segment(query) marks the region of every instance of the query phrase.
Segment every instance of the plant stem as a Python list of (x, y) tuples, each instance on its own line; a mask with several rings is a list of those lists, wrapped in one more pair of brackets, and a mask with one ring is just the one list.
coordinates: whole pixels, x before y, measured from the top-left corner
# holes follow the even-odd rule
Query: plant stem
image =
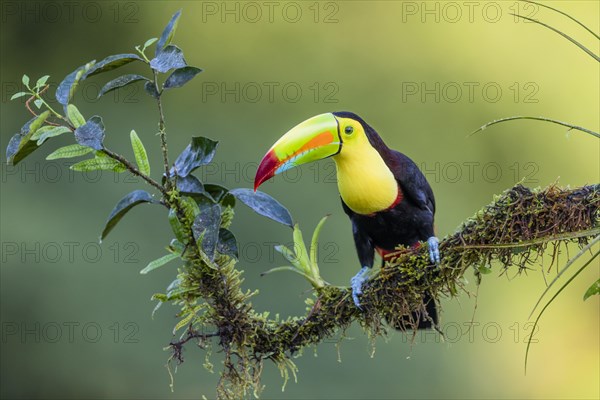
[(548, 122), (567, 127), (571, 130), (578, 130), (589, 134), (595, 137), (600, 138), (600, 134), (583, 127), (564, 122), (561, 121), (543, 117), (521, 116), (514, 116), (512, 117), (508, 117), (495, 120), (487, 123), (471, 133), (467, 136), (471, 136), (478, 132), (485, 130), (486, 128), (496, 124), (501, 123), (508, 121), (524, 119), (543, 121), (544, 122)]
[(600, 40), (600, 36), (594, 32), (589, 28), (578, 20), (571, 16), (557, 9), (551, 7), (545, 4), (532, 1), (528, 0), (522, 0), (525, 2), (533, 4), (549, 9), (570, 19), (582, 27), (594, 36), (596, 37), (596, 39)]
[(161, 98), (162, 93), (158, 87), (158, 72), (155, 70), (153, 70), (154, 76), (154, 84), (156, 88), (158, 95), (157, 101), (159, 112), (159, 134), (161, 142), (161, 148), (163, 156), (164, 168), (166, 180), (166, 187), (168, 191), (171, 186), (168, 155), (168, 151), (166, 138), (166, 134), (165, 121)]
[[(28, 109), (32, 114), (37, 115), (33, 111), (29, 106), (29, 103), (33, 97), (41, 101), (46, 108), (54, 115), (61, 120), (67, 123), (68, 126), (74, 129), (74, 128), (68, 119), (56, 111), (43, 99), (42, 95), (51, 85), (46, 85), (41, 91), (37, 92), (33, 90), (28, 87), (32, 96), (26, 103)], [(56, 124), (48, 123), (54, 125)]]
[(536, 309), (545, 295), (559, 278), (563, 275), (576, 260), (582, 256), (596, 244), (600, 239), (600, 235), (598, 235), (589, 243), (578, 252), (578, 254), (571, 258), (563, 268), (556, 276), (550, 284), (546, 288), (534, 306), (528, 318), (531, 318)]
[(472, 245), (457, 246), (456, 249), (491, 249), (514, 248), (518, 248), (546, 243), (549, 241), (557, 241), (577, 239), (578, 238), (594, 236), (600, 234), (600, 228), (593, 228), (591, 229), (583, 230), (575, 232), (567, 232), (547, 237), (541, 237), (534, 239), (511, 243), (508, 243)]
[(167, 199), (169, 198), (169, 194), (166, 188), (148, 176), (144, 174), (135, 167), (132, 163), (122, 156), (107, 149), (103, 149), (102, 152), (108, 156), (118, 161), (124, 165), (133, 175), (141, 177), (143, 179), (152, 186), (159, 190), (163, 196)]
[(531, 332), (528, 337), (525, 357), (524, 364), (524, 371), (526, 375), (527, 369), (528, 356), (532, 338), (540, 319), (546, 310), (563, 290), (584, 270), (585, 270), (590, 263), (600, 254), (600, 251), (598, 251), (577, 271), (565, 283), (554, 295), (542, 309), (538, 315), (535, 321)]

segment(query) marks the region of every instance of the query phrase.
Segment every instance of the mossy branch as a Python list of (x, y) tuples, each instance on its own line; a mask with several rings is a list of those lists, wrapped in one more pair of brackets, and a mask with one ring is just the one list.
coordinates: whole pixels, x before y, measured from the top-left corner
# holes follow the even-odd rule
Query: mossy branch
[[(439, 267), (431, 266), (425, 249), (399, 249), (392, 261), (387, 263), (369, 282), (362, 297), (363, 310), (358, 310), (353, 304), (349, 290), (327, 285), (315, 292), (315, 296), (307, 300), (308, 308), (306, 316), (290, 318), (282, 321), (255, 312), (249, 300), (253, 294), (241, 290), (241, 272), (233, 267), (235, 262), (227, 257), (217, 259), (218, 269), (207, 268), (198, 260), (179, 276), (183, 277), (182, 287), (187, 290), (183, 307), (198, 307), (198, 301), (206, 300), (204, 312), (191, 319), (181, 342), (173, 341), (170, 345), (175, 360), (182, 362), (182, 344), (196, 337), (207, 340), (200, 332), (215, 332), (226, 355), (225, 366), (217, 396), (224, 398), (236, 398), (247, 396), (260, 388), (260, 372), (264, 360), (274, 361), (285, 373), (290, 368), (294, 371), (290, 357), (307, 346), (317, 344), (342, 332), (355, 320), (373, 337), (387, 332), (383, 320), (396, 327), (401, 319), (406, 323), (412, 312), (425, 312), (422, 300), (425, 292), (432, 293), (435, 298), (455, 296), (464, 289), (462, 276), (471, 270), (481, 279), (480, 268), (495, 262), (502, 274), (511, 268), (520, 273), (536, 264), (549, 268), (554, 264), (559, 245), (573, 243), (583, 246), (600, 233), (600, 185), (585, 186), (577, 189), (561, 189), (556, 186), (535, 190), (518, 185), (496, 198), (493, 202), (461, 225), (457, 231), (440, 242), (443, 259)], [(550, 245), (550, 259), (543, 262)]]
[[(438, 266), (431, 265), (425, 248), (400, 248), (363, 289), (360, 311), (354, 304), (349, 289), (331, 286), (321, 278), (316, 260), (318, 234), (324, 221), (319, 222), (308, 252), (298, 226), (294, 231), (294, 249), (279, 248), (294, 267), (286, 267), (305, 277), (314, 287), (313, 295), (306, 300), (306, 315), (282, 320), (254, 310), (250, 299), (256, 293), (242, 290), (242, 271), (236, 268), (237, 245), (233, 234), (228, 229), (234, 215), (234, 192), (216, 185), (205, 185), (190, 174), (193, 170), (209, 163), (214, 155), (217, 142), (196, 136), (171, 167), (168, 156), (164, 112), (161, 97), (164, 90), (180, 87), (197, 75), (201, 69), (187, 65), (179, 48), (170, 44), (180, 15), (179, 11), (174, 14), (158, 39), (151, 39), (136, 48), (141, 57), (129, 54), (112, 55), (99, 62), (91, 61), (65, 77), (57, 89), (55, 97), (66, 109), (64, 116), (55, 111), (42, 97), (47, 89), (47, 75), (38, 79), (32, 88), (26, 75), (21, 79), (28, 91), (15, 93), (11, 99), (29, 96), (25, 107), (35, 116), (8, 142), (7, 157), (14, 165), (35, 150), (47, 139), (71, 131), (78, 145), (62, 147), (50, 155), (52, 159), (78, 157), (95, 151), (95, 155), (114, 159), (117, 163), (94, 163), (92, 158), (78, 163), (79, 168), (126, 170), (141, 178), (161, 193), (160, 203), (170, 209), (169, 220), (176, 237), (168, 247), (170, 254), (151, 263), (144, 273), (178, 257), (184, 265), (165, 293), (153, 296), (161, 303), (170, 302), (182, 308), (174, 332), (184, 329), (183, 333), (166, 347), (173, 352), (169, 361), (183, 362), (183, 348), (192, 341), (207, 351), (206, 367), (211, 370), (210, 349), (216, 339), (224, 355), (224, 366), (217, 389), (218, 398), (240, 398), (258, 394), (262, 388), (260, 379), (265, 359), (275, 362), (285, 380), (297, 371), (291, 356), (336, 335), (343, 339), (345, 328), (357, 321), (372, 338), (386, 333), (385, 320), (390, 326), (415, 329), (414, 313), (428, 315), (422, 301), (426, 293), (436, 298), (454, 296), (465, 290), (463, 276), (471, 269), (480, 282), (483, 273), (490, 273), (492, 261), (502, 274), (511, 269), (519, 273), (537, 264), (549, 269), (555, 265), (559, 247), (572, 243), (589, 250), (600, 239), (600, 184), (570, 190), (551, 186), (545, 189), (530, 190), (519, 184), (501, 195), (441, 241), (442, 263)], [(143, 80), (145, 89), (157, 102), (159, 117), (159, 133), (164, 169), (162, 184), (151, 178), (146, 154), (142, 144), (132, 144), (138, 166), (103, 146), (104, 127), (98, 115), (86, 121), (72, 101), (74, 91), (87, 77), (138, 61), (148, 64), (153, 72), (153, 80), (140, 75), (125, 75), (106, 83), (100, 94)], [(256, 211), (288, 226), (292, 225), (292, 218), (284, 207), (263, 193), (261, 205), (254, 204)], [(151, 195), (142, 191), (135, 191), (124, 197), (113, 210), (108, 222), (114, 224), (134, 205), (151, 201)], [(490, 122), (476, 131), (503, 122), (522, 119), (541, 120), (600, 137), (599, 133), (579, 126), (543, 117), (516, 116)], [(519, 16), (548, 28), (568, 39), (596, 60), (600, 58), (569, 36), (537, 20)], [(150, 60), (144, 50), (154, 42), (156, 46), (155, 56)], [(600, 253), (596, 252), (564, 285), (572, 280)], [(286, 211), (284, 218), (276, 212), (265, 214), (265, 207)], [(39, 108), (49, 109), (38, 116), (31, 107), (31, 101)], [(163, 84), (159, 86), (159, 74), (170, 73)], [(597, 286), (592, 286), (585, 296), (598, 293)], [(186, 179), (189, 192), (177, 184)], [(58, 122), (46, 120), (51, 112)], [(548, 6), (543, 6), (575, 20), (569, 16)], [(545, 254), (550, 254), (550, 260), (544, 263)], [(574, 262), (570, 261), (557, 277)]]

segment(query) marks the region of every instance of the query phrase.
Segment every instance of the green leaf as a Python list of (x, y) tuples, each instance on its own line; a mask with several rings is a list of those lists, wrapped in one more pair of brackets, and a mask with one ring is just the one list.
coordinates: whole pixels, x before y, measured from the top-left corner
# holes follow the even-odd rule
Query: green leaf
[(202, 205), (209, 205), (215, 204), (207, 198), (199, 195), (197, 199), (187, 196), (183, 196), (181, 199), (181, 203), (183, 211), (185, 215), (189, 220), (193, 221), (200, 212), (200, 208), (197, 202), (199, 200)]
[(22, 77), (22, 81), (23, 85), (24, 85), (29, 88), (30, 78), (29, 79), (28, 75), (24, 74)]
[(490, 274), (492, 271), (491, 266), (490, 266), (485, 263), (483, 263), (477, 267), (477, 270), (482, 274)]
[(316, 267), (318, 258), (317, 259), (318, 247), (318, 240), (323, 226), (329, 216), (327, 215), (321, 219), (314, 231), (311, 242), (310, 253), (310, 259), (311, 265)]
[(176, 182), (177, 188), (181, 193), (186, 194), (204, 194), (206, 193), (204, 189), (203, 185), (198, 178), (193, 175), (189, 175), (185, 177), (178, 177)]
[(181, 177), (185, 177), (199, 167), (210, 163), (215, 155), (218, 142), (204, 137), (193, 137), (192, 141), (177, 158), (171, 171), (171, 175), (176, 175)]
[(109, 56), (91, 66), (87, 71), (83, 77), (82, 80), (100, 73), (106, 72), (120, 67), (135, 61), (143, 61), (143, 59), (136, 54), (120, 54)]
[(45, 75), (41, 77), (37, 80), (35, 87), (38, 88), (39, 88), (45, 85), (50, 76), (49, 75)]
[(33, 135), (36, 131), (40, 129), (48, 117), (50, 113), (48, 110), (47, 110), (31, 120), (22, 127), (21, 133), (27, 132), (32, 134)]
[(100, 239), (103, 240), (122, 218), (125, 214), (135, 206), (144, 203), (154, 203), (152, 196), (148, 193), (142, 190), (135, 190), (124, 197), (120, 200), (110, 214)]
[(591, 285), (587, 290), (584, 295), (583, 298), (584, 301), (588, 299), (590, 297), (594, 295), (599, 295), (600, 293), (600, 279), (599, 279)]
[(32, 140), (37, 141), (40, 137), (40, 136), (46, 132), (55, 128), (57, 127), (55, 126), (49, 125), (45, 125), (33, 132), (31, 137), (30, 140)]
[(135, 74), (128, 74), (114, 79), (105, 84), (100, 91), (97, 97), (98, 98), (109, 92), (126, 86), (132, 83), (142, 80), (149, 82), (149, 79), (143, 76)]
[[(37, 140), (37, 145), (39, 146), (45, 142), (48, 138), (55, 137), (65, 133), (71, 132), (72, 131), (68, 128), (64, 126), (58, 126), (54, 127), (50, 127), (51, 129), (46, 130), (41, 133), (42, 134), (37, 135), (43, 128), (37, 131), (35, 136), (40, 136)], [(31, 140), (34, 140), (33, 136)]]
[(169, 252), (174, 253), (181, 255), (183, 254), (185, 249), (185, 245), (183, 243), (176, 239), (172, 239), (167, 249)]
[(144, 44), (142, 50), (142, 52), (148, 47), (150, 46), (158, 40), (158, 38), (150, 38), (152, 39), (148, 39)]
[(93, 149), (89, 147), (76, 144), (72, 144), (74, 145), (65, 146), (58, 149), (46, 157), (46, 160), (51, 160), (77, 157), (85, 155), (93, 151)]
[(200, 208), (200, 212), (196, 217), (193, 223), (192, 228), (193, 233), (198, 245), (210, 260), (213, 261), (217, 245), (221, 219), (221, 207), (217, 204), (206, 204)]
[(32, 141), (31, 138), (36, 131), (41, 128), (46, 119), (49, 115), (49, 111), (45, 111), (45, 112), (36, 117), (35, 117), (30, 120), (22, 127), (20, 132), (14, 135), (10, 140), (6, 152), (7, 161), (12, 165), (16, 165), (39, 147), (36, 141)]
[(70, 101), (80, 81), (86, 72), (95, 64), (95, 60), (93, 60), (88, 63), (84, 65), (79, 67), (74, 71), (65, 77), (62, 82), (58, 86), (56, 91), (55, 96), (58, 102), (64, 106), (66, 106)]
[(171, 18), (169, 22), (163, 31), (159, 40), (156, 47), (155, 55), (157, 55), (164, 50), (166, 46), (170, 44), (174, 36), (178, 23), (179, 19), (181, 15), (181, 10), (178, 10)]
[(171, 300), (176, 296), (177, 292), (181, 292), (180, 287), (181, 282), (180, 278), (176, 278), (175, 280), (170, 283), (166, 289), (166, 300)]
[(26, 92), (18, 92), (14, 94), (13, 94), (10, 99), (11, 101), (24, 96), (31, 95), (30, 93)]
[(163, 88), (166, 89), (177, 88), (182, 86), (192, 79), (203, 70), (195, 67), (188, 66), (182, 68), (176, 69), (167, 79), (163, 85)]
[(85, 119), (80, 112), (77, 107), (73, 104), (69, 104), (67, 107), (67, 117), (68, 119), (75, 128), (78, 128), (82, 126), (86, 123)]
[(230, 193), (259, 214), (290, 227), (293, 228), (293, 220), (288, 210), (276, 200), (274, 198), (263, 192), (257, 191), (255, 192), (250, 189), (242, 188), (230, 190)]
[(303, 269), (298, 257), (294, 252), (284, 245), (278, 245), (274, 246), (275, 250), (282, 254), (283, 257), (293, 265), (293, 266), (302, 271)]
[[(162, 294), (154, 294), (151, 299), (152, 300), (159, 300), (153, 310), (151, 316), (152, 319), (154, 319), (154, 317), (155, 313), (159, 310), (162, 305), (164, 301), (166, 301), (166, 296)], [(162, 296), (163, 298), (164, 296), (165, 300), (161, 300)]]
[(160, 95), (157, 90), (156, 85), (153, 83), (155, 82), (147, 81), (144, 85), (144, 90), (155, 99), (157, 99), (161, 96)]
[(159, 302), (163, 302), (167, 301), (167, 297), (166, 294), (158, 293), (156, 293), (151, 296), (151, 300), (158, 300)]
[(149, 176), (150, 174), (150, 167), (149, 162), (145, 148), (142, 142), (134, 130), (132, 130), (130, 134), (130, 138), (134, 154), (138, 168), (142, 173)]
[(235, 206), (235, 197), (231, 194), (230, 194), (228, 189), (222, 186), (214, 184), (204, 184), (204, 190), (217, 202), (226, 207), (227, 206), (234, 208)]
[(104, 126), (101, 117), (97, 116), (92, 116), (84, 125), (80, 126), (76, 129), (74, 133), (76, 139), (79, 144), (90, 147), (96, 150), (103, 150), (103, 142), (105, 134), (104, 131)]
[(178, 299), (181, 299), (181, 295), (186, 293), (189, 292), (196, 290), (197, 289), (191, 288), (181, 288), (177, 287), (167, 293), (167, 300), (170, 301)]
[(161, 73), (165, 73), (173, 69), (178, 69), (187, 66), (183, 54), (182, 50), (178, 47), (174, 45), (168, 45), (164, 50), (157, 54), (157, 56), (150, 61), (151, 68)]
[(16, 133), (10, 140), (7, 147), (6, 154), (7, 160), (10, 165), (17, 165), (19, 162), (38, 148), (37, 142), (29, 140), (31, 136), (31, 133), (26, 134)]
[[(72, 95), (72, 90), (77, 84), (77, 82), (82, 75), (78, 73), (83, 70), (84, 66), (81, 66), (74, 71), (67, 75), (61, 82), (58, 86), (55, 93), (55, 97), (58, 102), (64, 106), (68, 104), (71, 99)], [(79, 74), (79, 77), (76, 76)]]
[(108, 170), (116, 172), (124, 172), (126, 169), (125, 165), (114, 159), (106, 157), (97, 157), (96, 158), (84, 160), (70, 166), (70, 169), (75, 171), (84, 172), (100, 170)]
[[(189, 239), (188, 235), (186, 232), (186, 230), (181, 222), (175, 209), (171, 208), (168, 214), (168, 219), (173, 232), (178, 242), (183, 243), (188, 243)], [(200, 210), (194, 199), (186, 196), (181, 198), (182, 210), (184, 215), (188, 220), (193, 221), (200, 212)]]
[(43, 104), (43, 100), (39, 99), (35, 99), (37, 100), (34, 100), (34, 104), (39, 110)]
[(219, 228), (218, 242), (216, 250), (221, 254), (236, 258), (238, 258), (238, 248), (236, 238), (232, 232), (224, 228)]
[(33, 134), (34, 133), (39, 129), (40, 129), (48, 117), (50, 113), (51, 112), (47, 110), (34, 119), (31, 123), (29, 127), (29, 131)]
[(304, 241), (303, 236), (298, 224), (295, 223), (293, 233), (294, 247), (294, 251), (298, 260), (298, 262), (302, 269), (306, 272), (310, 269), (309, 258), (306, 247)]
[(283, 266), (279, 267), (276, 267), (263, 272), (260, 275), (261, 277), (270, 274), (274, 272), (289, 271), (294, 272), (302, 276), (309, 281), (312, 281), (311, 277), (310, 277), (306, 274), (300, 270), (294, 267), (290, 266)]
[(173, 329), (172, 333), (175, 335), (177, 331), (191, 323), (195, 315), (192, 311), (190, 313), (178, 322)]
[(183, 243), (187, 243), (187, 238), (183, 226), (179, 220), (175, 209), (171, 208), (168, 214), (168, 219), (171, 226), (173, 232), (178, 241)]
[(171, 261), (176, 259), (179, 258), (179, 254), (168, 254), (166, 255), (161, 257), (151, 262), (144, 268), (140, 271), (140, 274), (145, 274), (158, 268), (165, 265)]

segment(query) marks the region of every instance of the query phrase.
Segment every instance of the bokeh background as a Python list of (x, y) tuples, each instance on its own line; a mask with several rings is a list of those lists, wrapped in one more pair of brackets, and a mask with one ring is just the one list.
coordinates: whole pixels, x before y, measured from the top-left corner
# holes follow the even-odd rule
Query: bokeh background
[[(206, 70), (186, 86), (165, 96), (169, 148), (173, 159), (196, 134), (221, 141), (214, 163), (196, 175), (205, 181), (233, 187), (250, 187), (257, 163), (271, 144), (290, 127), (312, 115), (328, 111), (354, 110), (374, 126), (390, 146), (406, 153), (420, 165), (433, 187), (438, 205), (436, 223), (439, 236), (445, 236), (499, 193), (522, 180), (531, 187), (555, 183), (574, 186), (599, 182), (599, 142), (588, 135), (537, 122), (509, 122), (467, 139), (469, 133), (487, 121), (513, 115), (543, 115), (599, 130), (599, 66), (588, 55), (549, 30), (513, 18), (511, 11), (538, 18), (567, 32), (598, 53), (598, 42), (578, 25), (545, 9), (514, 1), (476, 2), (327, 1), (221, 2), (186, 1), (28, 2), (2, 1), (1, 48), (1, 148), (29, 117), (22, 101), (9, 101), (24, 72), (34, 79), (49, 73), (54, 84), (82, 63), (116, 53), (133, 51), (133, 47), (158, 34), (176, 9), (184, 9), (175, 40), (190, 63)], [(1, 165), (1, 395), (8, 398), (212, 398), (218, 376), (203, 369), (204, 352), (190, 345), (170, 391), (164, 347), (172, 338), (176, 309), (165, 305), (152, 320), (150, 296), (163, 290), (176, 274), (176, 262), (143, 277), (138, 271), (162, 253), (171, 236), (163, 207), (140, 206), (129, 214), (100, 247), (97, 239), (110, 209), (125, 194), (145, 185), (128, 175), (71, 173), (66, 162), (45, 162), (46, 154), (72, 140), (63, 137), (53, 140), (17, 167)], [(298, 383), (289, 382), (283, 393), (277, 368), (266, 365), (264, 399), (463, 398), (599, 398), (599, 297), (582, 302), (582, 294), (599, 275), (598, 263), (578, 277), (545, 314), (534, 337), (527, 376), (523, 371), (526, 338), (532, 327), (528, 314), (556, 269), (544, 277), (539, 269), (523, 275), (493, 273), (484, 277), (474, 313), (474, 295), (443, 300), (442, 326), (449, 340), (443, 342), (434, 334), (418, 335), (414, 343), (394, 332), (388, 341), (377, 340), (375, 352), (360, 329), (353, 327), (339, 349), (333, 340), (295, 360), (299, 368)], [(323, 230), (320, 258), (322, 276), (333, 284), (346, 284), (358, 268), (349, 223), (341, 210), (331, 161), (298, 169), (262, 187), (286, 205), (307, 233), (324, 214), (333, 214)], [(307, 284), (294, 274), (281, 273), (259, 278), (259, 272), (285, 263), (271, 246), (291, 240), (291, 232), (239, 205), (233, 229), (238, 237), (247, 289), (260, 289), (252, 305), (283, 317), (303, 313)], [(88, 80), (75, 101), (85, 116), (103, 115), (109, 148), (131, 157), (128, 134), (134, 128), (146, 144), (156, 178), (161, 168), (155, 103), (137, 86), (95, 100), (99, 88), (119, 71)], [(597, 32), (599, 28), (599, 3), (590, 0), (547, 3), (575, 16)], [(140, 65), (130, 65), (119, 72), (146, 73)], [(468, 286), (475, 293), (474, 277), (467, 272)], [(211, 358), (218, 372), (220, 354)], [(466, 331), (474, 314), (474, 327)]]

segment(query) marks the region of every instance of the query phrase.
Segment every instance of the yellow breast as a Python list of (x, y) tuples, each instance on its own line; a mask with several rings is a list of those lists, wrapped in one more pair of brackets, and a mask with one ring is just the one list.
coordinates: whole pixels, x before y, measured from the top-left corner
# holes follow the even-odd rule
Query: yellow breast
[(360, 146), (347, 146), (337, 155), (333, 157), (337, 168), (338, 189), (343, 200), (351, 210), (359, 214), (367, 215), (389, 208), (395, 201), (398, 195), (398, 185), (392, 173), (376, 150), (371, 145), (362, 145)]

